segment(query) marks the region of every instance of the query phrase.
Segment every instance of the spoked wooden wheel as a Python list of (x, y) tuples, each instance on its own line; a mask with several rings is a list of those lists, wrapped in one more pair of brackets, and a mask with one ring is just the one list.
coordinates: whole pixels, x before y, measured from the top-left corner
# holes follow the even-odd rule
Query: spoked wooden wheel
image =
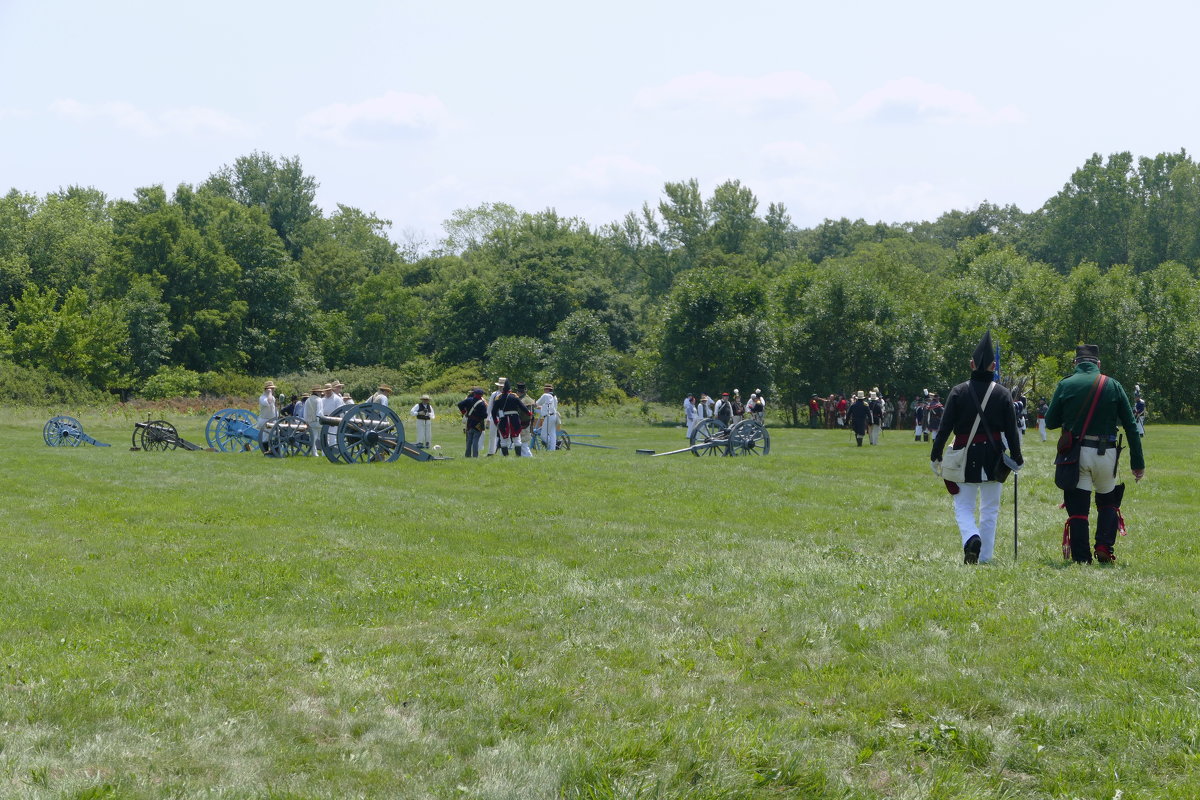
[(705, 418), (696, 425), (689, 439), (693, 454), (697, 456), (709, 455), (714, 456), (720, 456), (727, 455), (729, 441), (728, 436), (728, 430), (725, 425), (715, 418)]

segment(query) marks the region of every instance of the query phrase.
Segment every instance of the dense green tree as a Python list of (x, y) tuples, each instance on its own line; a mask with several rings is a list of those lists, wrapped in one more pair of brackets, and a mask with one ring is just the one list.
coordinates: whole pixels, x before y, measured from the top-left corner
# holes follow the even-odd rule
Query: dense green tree
[(25, 366), (47, 368), (66, 376), (83, 379), (100, 388), (107, 389), (121, 388), (128, 361), (124, 348), (127, 337), (124, 316), (113, 302), (92, 302), (82, 288), (70, 288), (60, 305), (57, 290), (29, 287), (13, 304), (13, 326), (10, 345), (14, 361)]
[[(670, 398), (681, 397), (690, 391), (717, 391), (717, 387), (759, 384), (756, 388), (769, 389), (772, 365), (773, 341), (751, 321), (766, 319), (766, 291), (759, 282), (745, 280), (719, 268), (700, 268), (680, 274), (665, 304), (656, 336), (657, 353), (661, 360), (660, 377), (662, 394)], [(740, 331), (750, 336), (745, 345), (731, 346), (731, 340)]]
[(298, 258), (307, 241), (307, 229), (313, 221), (319, 219), (321, 213), (315, 203), (315, 195), (318, 184), (314, 178), (305, 174), (298, 156), (278, 159), (268, 154), (257, 151), (215, 171), (203, 187), (214, 194), (228, 197), (246, 206), (261, 208), (292, 258)]
[(552, 333), (550, 367), (556, 377), (556, 393), (572, 404), (577, 418), (582, 407), (595, 401), (605, 389), (612, 385), (610, 374), (612, 366), (612, 355), (605, 326), (593, 312), (582, 309), (567, 316)]
[(484, 362), (487, 374), (508, 377), (514, 382), (525, 382), (532, 388), (535, 382), (541, 380), (547, 353), (547, 343), (531, 337), (517, 336), (515, 337), (500, 337), (487, 346)]

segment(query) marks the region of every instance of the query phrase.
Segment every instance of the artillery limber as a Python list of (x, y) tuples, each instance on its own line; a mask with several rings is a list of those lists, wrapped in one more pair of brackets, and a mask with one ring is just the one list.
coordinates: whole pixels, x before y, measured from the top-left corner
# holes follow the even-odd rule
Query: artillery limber
[(131, 441), (131, 450), (156, 451), (174, 450), (180, 448), (190, 451), (198, 451), (204, 449), (199, 445), (195, 444), (179, 436), (175, 427), (170, 423), (164, 420), (152, 420), (148, 418), (146, 422), (136, 422), (134, 428)]
[(755, 420), (745, 419), (728, 426), (714, 418), (707, 418), (700, 421), (693, 430), (689, 438), (689, 447), (663, 453), (641, 450), (637, 451), (653, 456), (663, 456), (690, 452), (697, 456), (731, 456), (768, 455), (770, 448), (770, 438), (765, 426)]
[(403, 455), (418, 461), (447, 460), (442, 457), (405, 441), (403, 424), (396, 412), (384, 405), (375, 403), (362, 403), (354, 405), (345, 405), (327, 415), (320, 415), (318, 435), (324, 455), (333, 463), (393, 462)]
[(109, 444), (100, 442), (85, 433), (79, 420), (70, 416), (60, 415), (52, 418), (45, 423), (43, 430), (44, 441), (50, 447), (77, 447), (85, 443), (100, 447), (109, 447)]

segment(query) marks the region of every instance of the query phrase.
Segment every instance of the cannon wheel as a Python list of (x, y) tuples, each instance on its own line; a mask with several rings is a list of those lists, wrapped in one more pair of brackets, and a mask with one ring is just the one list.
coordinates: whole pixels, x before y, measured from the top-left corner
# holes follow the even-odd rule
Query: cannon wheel
[[(322, 424), (318, 428), (318, 434), (321, 438), (322, 452), (331, 463), (346, 463), (341, 450), (337, 443), (337, 431), (340, 426), (336, 427)], [(341, 417), (354, 406), (351, 405), (342, 405), (326, 416)]]
[(557, 432), (556, 443), (556, 450), (570, 450), (571, 442), (569, 434), (564, 430), (560, 430)]
[(312, 452), (313, 442), (308, 422), (297, 416), (284, 415), (272, 418), (263, 424), (264, 439), (263, 450), (267, 456), (281, 458), (292, 456), (309, 456)]
[(206, 440), (209, 446), (221, 452), (245, 452), (254, 448), (258, 443), (258, 437), (250, 438), (246, 432), (247, 428), (257, 428), (259, 424), (259, 416), (249, 410), (229, 408), (220, 410), (212, 415), (206, 424), (205, 433)]
[(75, 418), (68, 416), (56, 416), (46, 422), (43, 431), (44, 440), (48, 446), (55, 447), (63, 446), (78, 447), (82, 441), (83, 431), (81, 423)]
[(147, 422), (144, 427), (138, 429), (141, 449), (145, 451), (157, 450), (161, 451), (174, 450), (178, 447), (179, 440), (176, 428), (171, 423), (161, 420)]
[(729, 444), (728, 428), (721, 422), (714, 418), (705, 418), (698, 423), (689, 438), (693, 454), (697, 456), (708, 455), (727, 455)]
[(342, 420), (337, 429), (337, 447), (343, 460), (348, 463), (376, 462), (391, 462), (397, 460), (402, 453), (401, 446), (404, 441), (404, 428), (399, 416), (390, 407), (374, 403), (363, 403), (349, 407), (340, 415)]
[(730, 429), (729, 438), (729, 455), (733, 456), (754, 455), (768, 455), (770, 448), (770, 439), (769, 434), (764, 426), (755, 420), (747, 419), (737, 423)]

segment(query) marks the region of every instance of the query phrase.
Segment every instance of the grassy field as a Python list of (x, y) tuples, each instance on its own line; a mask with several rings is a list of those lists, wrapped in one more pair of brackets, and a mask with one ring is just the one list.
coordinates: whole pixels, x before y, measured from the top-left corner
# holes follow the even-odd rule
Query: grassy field
[[(1147, 437), (1148, 478), (1126, 494), (1130, 536), (1118, 540), (1116, 567), (1064, 566), (1059, 547), (1064, 516), (1049, 473), (1051, 446), (1029, 441), (1021, 488), (1021, 554), (1012, 560), (1012, 490), (1006, 487), (995, 563), (964, 567), (948, 495), (928, 471), (927, 448), (903, 433), (886, 433), (881, 447), (857, 449), (842, 432), (773, 429), (770, 457), (738, 459), (638, 456), (636, 446), (667, 450), (684, 443), (677, 428), (586, 417), (567, 426), (618, 450), (578, 449), (537, 458), (334, 466), (322, 459), (268, 460), (256, 454), (128, 452), (131, 420), (81, 414), (86, 431), (114, 447), (46, 448), (41, 439), (42, 412), (10, 410), (0, 428), (0, 797), (465, 798), (1194, 798), (1200, 795), (1200, 736), (1194, 459), (1200, 428), (1153, 427)], [(434, 439), (459, 456), (461, 433), (440, 421)], [(176, 418), (182, 435), (202, 443), (205, 417)]]

